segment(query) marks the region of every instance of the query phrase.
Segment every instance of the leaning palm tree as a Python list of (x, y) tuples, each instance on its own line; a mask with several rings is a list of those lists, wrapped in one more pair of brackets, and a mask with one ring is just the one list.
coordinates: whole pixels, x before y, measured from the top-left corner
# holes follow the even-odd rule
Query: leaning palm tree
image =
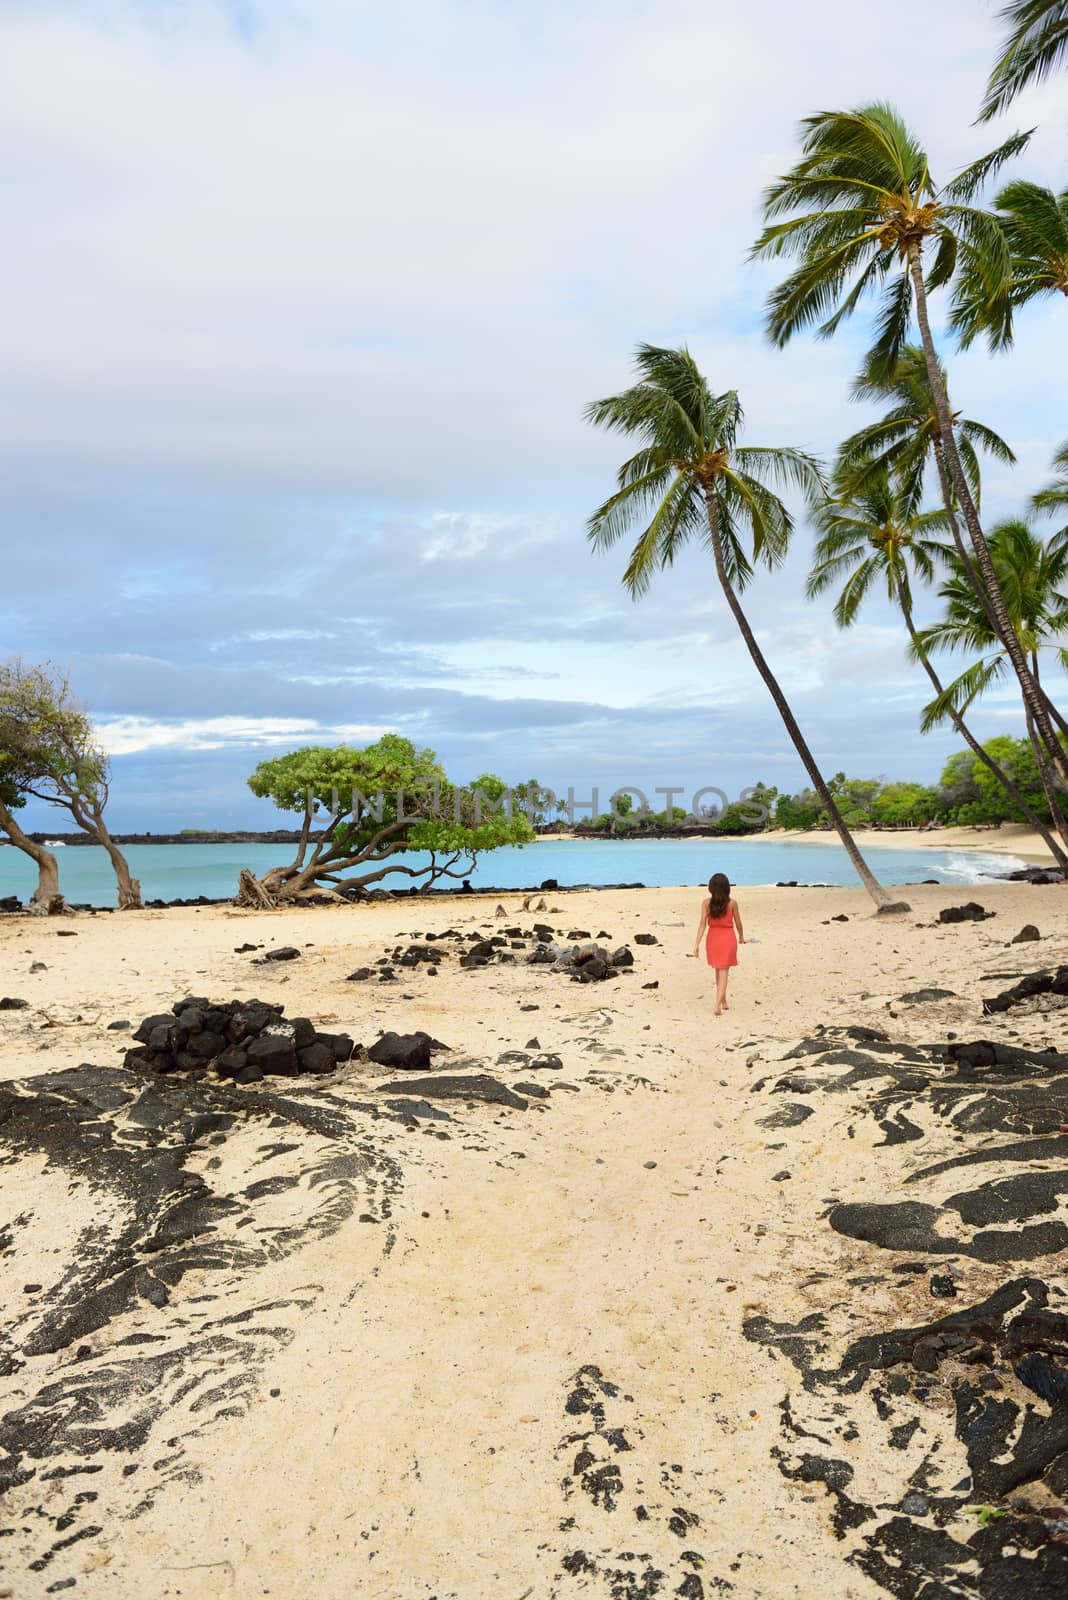
[[(1062, 669), (1068, 667), (1068, 651), (1057, 642), (1068, 629), (1068, 532), (1063, 530), (1044, 542), (1024, 521), (1009, 518), (991, 530), (990, 543), (1021, 647), (1027, 652), (1036, 681), (1040, 681), (1040, 653), (1051, 648)], [(943, 619), (920, 631), (918, 649), (963, 652), (979, 656), (925, 708), (921, 725), (924, 731), (956, 713), (961, 714), (1008, 671), (1006, 652), (962, 567), (955, 560), (939, 594), (946, 607)], [(1057, 785), (1043, 741), (1038, 738), (1032, 717), (1027, 716), (1027, 728), (1051, 812), (1061, 837), (1068, 842), (1068, 829), (1057, 794)]]
[(996, 197), (995, 210), (1009, 250), (1009, 275), (1007, 283), (998, 276), (987, 278), (988, 261), (975, 255), (964, 262), (955, 287), (951, 320), (963, 348), (982, 336), (993, 350), (1009, 348), (1013, 340), (1013, 312), (1030, 301), (1058, 294), (1068, 297), (1068, 190), (1057, 194), (1051, 189), (1023, 180), (1008, 184)]
[(1006, 109), (1011, 102), (1028, 84), (1042, 81), (1068, 54), (1068, 0), (1014, 0), (1000, 12), (1001, 19), (1009, 24), (1009, 31), (990, 78), (978, 120), (988, 120)]
[(636, 351), (637, 382), (620, 394), (591, 403), (586, 418), (596, 426), (637, 439), (640, 448), (619, 468), (616, 491), (589, 518), (588, 537), (597, 549), (607, 549), (632, 530), (641, 529), (624, 573), (623, 583), (636, 599), (647, 590), (656, 570), (669, 567), (684, 544), (695, 539), (712, 554), (719, 584), (749, 653), (774, 702), (812, 784), (853, 865), (880, 911), (908, 909), (903, 902), (894, 902), (869, 869), (845, 823), (780, 686), (762, 652), (739, 599), (758, 562), (773, 569), (785, 556), (793, 524), (789, 511), (770, 485), (796, 487), (811, 497), (824, 491), (819, 463), (803, 452), (789, 448), (764, 449), (737, 445), (744, 414), (735, 391), (714, 395), (687, 348), (665, 349), (643, 344)]
[(1056, 472), (1055, 478), (1032, 498), (1032, 508), (1037, 512), (1049, 515), (1068, 509), (1068, 442), (1065, 442), (1054, 455), (1052, 464)]
[[(851, 398), (857, 401), (889, 402), (889, 408), (875, 421), (856, 431), (840, 445), (835, 475), (840, 492), (863, 488), (868, 478), (892, 472), (913, 511), (923, 502), (929, 465), (935, 466), (948, 526), (960, 553), (966, 558), (942, 443), (939, 422), (922, 348), (906, 344), (889, 375), (882, 372), (878, 363), (869, 359), (852, 386)], [(953, 434), (972, 497), (978, 508), (981, 500), (981, 477), (978, 454), (980, 450), (1004, 465), (1015, 465), (1016, 457), (1006, 441), (988, 426), (951, 410)], [(942, 382), (946, 381), (945, 370), (940, 366)]]
[(870, 289), (883, 286), (883, 306), (871, 359), (876, 374), (891, 375), (905, 346), (913, 309), (918, 326), (950, 484), (966, 525), (993, 624), (1003, 640), (1027, 708), (1052, 757), (1068, 781), (1068, 757), (1057, 742), (1044, 700), (1013, 630), (954, 435), (952, 414), (929, 322), (927, 292), (953, 282), (960, 260), (980, 259), (988, 282), (1008, 281), (1008, 246), (997, 220), (969, 203), (1007, 160), (1025, 147), (1031, 135), (1018, 133), (942, 186), (934, 184), (927, 154), (891, 106), (877, 103), (848, 112), (824, 112), (804, 120), (803, 159), (765, 192), (766, 227), (750, 253), (756, 257), (798, 257), (799, 265), (770, 296), (768, 328), (777, 346), (815, 322), (821, 335), (830, 337)]
[[(864, 489), (824, 500), (813, 509), (813, 520), (820, 534), (807, 587), (808, 598), (816, 597), (841, 580), (845, 580), (834, 607), (835, 621), (843, 628), (851, 626), (872, 586), (881, 586), (892, 604), (900, 609), (912, 646), (912, 656), (921, 664), (939, 700), (947, 694), (916, 626), (913, 610), (914, 582), (930, 583), (937, 567), (949, 560), (950, 550), (934, 536), (946, 530), (951, 518), (947, 511), (916, 512), (910, 487), (896, 482), (885, 471), (869, 476)], [(946, 700), (946, 714), (975, 757), (988, 769), (1026, 821), (1037, 831), (1059, 865), (1068, 871), (1068, 855), (1024, 797), (1015, 782), (974, 737), (953, 700)]]

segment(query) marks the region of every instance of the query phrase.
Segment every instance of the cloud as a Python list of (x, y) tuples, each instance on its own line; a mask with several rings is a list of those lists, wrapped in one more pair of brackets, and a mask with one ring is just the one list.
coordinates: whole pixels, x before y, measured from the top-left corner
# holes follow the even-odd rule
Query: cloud
[[(637, 340), (687, 341), (715, 384), (740, 388), (751, 443), (797, 443), (824, 455), (867, 414), (846, 398), (867, 334), (861, 318), (836, 339), (772, 351), (762, 333), (762, 301), (777, 272), (745, 263), (763, 185), (793, 157), (798, 119), (818, 106), (897, 98), (947, 174), (1000, 136), (971, 124), (1000, 29), (992, 12), (969, 0), (857, 7), (842, 1), (595, 0), (495, 7), (482, 0), (414, 0), (400, 11), (357, 0), (198, 0), (12, 0), (0, 10), (0, 176), (11, 248), (0, 259), (0, 514), (8, 535), (0, 608), (0, 650), (63, 663), (98, 717), (115, 754), (113, 805), (128, 821), (262, 816), (242, 787), (257, 750), (392, 727), (431, 745), (461, 777), (489, 766), (577, 783), (620, 776), (740, 783), (800, 771), (699, 551), (686, 554), (637, 606), (620, 589), (626, 549), (593, 555), (583, 535), (588, 511), (611, 489), (622, 448), (583, 422), (584, 405), (624, 383)], [(851, 635), (800, 597), (812, 538), (802, 520), (784, 570), (759, 577), (744, 599), (755, 628), (821, 759), (933, 775), (953, 741), (915, 732), (927, 683), (908, 667), (894, 616), (877, 601)], [(1068, 315), (1059, 304), (1021, 315), (1016, 351), (994, 362), (979, 350), (951, 364), (953, 400), (1017, 446), (1021, 468), (988, 475), (986, 510), (1001, 516), (1039, 485), (1063, 427), (1048, 400), (1048, 374), (1068, 365)], [(1058, 80), (1021, 101), (1019, 122), (1042, 121), (1026, 170), (1052, 182), (1064, 164)], [(993, 700), (976, 721), (991, 732), (1010, 709)], [(900, 38), (923, 37), (924, 49), (901, 71)]]
[(98, 718), (96, 722), (101, 744), (108, 755), (115, 757), (162, 750), (201, 751), (295, 745), (309, 743), (365, 743), (379, 738), (389, 728), (364, 724), (339, 725), (327, 727), (297, 719), (218, 717), (160, 723), (139, 715), (119, 718)]

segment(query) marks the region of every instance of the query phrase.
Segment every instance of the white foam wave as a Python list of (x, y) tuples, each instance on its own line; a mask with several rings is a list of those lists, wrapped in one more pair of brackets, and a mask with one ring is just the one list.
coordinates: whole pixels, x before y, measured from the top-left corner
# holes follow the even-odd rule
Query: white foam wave
[(1001, 877), (1007, 873), (1025, 868), (1027, 864), (1024, 860), (1007, 854), (988, 852), (973, 852), (959, 853), (950, 851), (940, 869), (952, 881), (976, 883), (992, 877)]

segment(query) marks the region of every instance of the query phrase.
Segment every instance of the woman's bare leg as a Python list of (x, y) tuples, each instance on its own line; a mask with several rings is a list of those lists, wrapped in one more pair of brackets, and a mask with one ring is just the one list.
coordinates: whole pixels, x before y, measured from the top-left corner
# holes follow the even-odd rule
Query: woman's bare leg
[(713, 1014), (719, 1015), (724, 1010), (728, 1009), (726, 1002), (726, 995), (728, 975), (728, 969), (716, 969), (716, 1003)]

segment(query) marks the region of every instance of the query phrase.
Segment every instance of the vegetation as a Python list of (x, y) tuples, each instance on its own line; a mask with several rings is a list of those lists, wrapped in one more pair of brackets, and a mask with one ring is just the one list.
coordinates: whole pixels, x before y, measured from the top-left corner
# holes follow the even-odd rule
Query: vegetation
[[(535, 838), (528, 819), (517, 807), (510, 814), (502, 803), (506, 785), (499, 778), (485, 774), (464, 790), (450, 783), (433, 752), (391, 733), (361, 749), (348, 746), (303, 748), (261, 763), (248, 780), (253, 793), (303, 817), (301, 835), (294, 861), (256, 878), (247, 870), (240, 875), (240, 903), (264, 907), (280, 904), (323, 887), (362, 890), (395, 874), (421, 889), (469, 876), (480, 853), (507, 844), (521, 844)], [(429, 862), (419, 866), (396, 858), (407, 852), (428, 852)]]
[[(76, 825), (106, 849), (117, 879), (119, 909), (141, 908), (140, 884), (132, 877), (126, 858), (111, 837), (103, 815), (109, 798), (109, 762), (97, 739), (88, 711), (75, 700), (67, 678), (50, 666), (28, 666), (15, 659), (0, 666), (0, 759), (17, 802), (32, 796), (68, 812)], [(38, 863), (39, 883), (31, 904), (53, 909), (58, 890), (58, 873), (54, 856), (31, 843), (14, 822), (10, 807), (0, 811), (0, 829)]]
[(1042, 81), (1052, 70), (1068, 57), (1068, 0), (1013, 0), (1000, 14), (1010, 27), (1001, 53), (993, 68), (980, 113), (980, 120), (988, 120), (1006, 109), (1012, 101), (1028, 84)]
[(626, 534), (640, 529), (622, 580), (634, 598), (646, 592), (656, 571), (670, 566), (683, 546), (696, 538), (711, 553), (718, 582), (750, 657), (765, 684), (810, 780), (856, 871), (880, 910), (898, 907), (869, 868), (845, 824), (782, 689), (756, 639), (739, 597), (759, 565), (774, 569), (786, 555), (793, 526), (791, 514), (772, 486), (791, 486), (816, 499), (826, 487), (818, 464), (803, 451), (740, 446), (743, 411), (735, 390), (714, 394), (687, 349), (670, 350), (642, 344), (636, 352), (637, 382), (622, 393), (591, 403), (586, 415), (593, 424), (637, 441), (639, 447), (618, 470), (616, 491), (590, 516), (587, 535), (597, 550), (611, 548)]

